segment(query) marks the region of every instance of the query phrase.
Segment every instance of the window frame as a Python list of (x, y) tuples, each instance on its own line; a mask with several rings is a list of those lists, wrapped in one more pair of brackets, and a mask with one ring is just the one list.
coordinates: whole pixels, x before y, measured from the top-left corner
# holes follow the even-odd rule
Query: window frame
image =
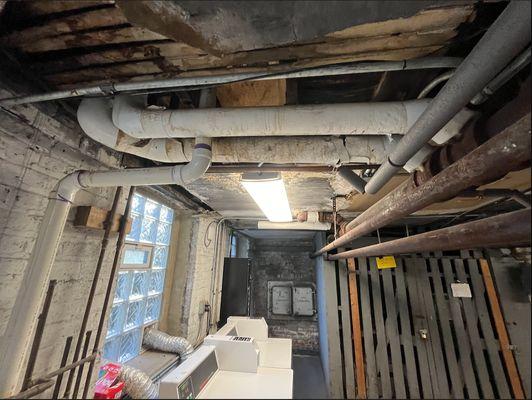
[[(130, 269), (135, 270), (150, 270), (154, 267), (152, 266), (153, 254), (155, 245), (148, 244), (129, 241), (124, 243), (124, 244), (120, 258), (119, 270), (126, 270)], [(149, 252), (148, 259), (147, 263), (137, 264), (129, 264), (124, 262), (125, 254), (128, 249), (137, 250), (144, 250)]]

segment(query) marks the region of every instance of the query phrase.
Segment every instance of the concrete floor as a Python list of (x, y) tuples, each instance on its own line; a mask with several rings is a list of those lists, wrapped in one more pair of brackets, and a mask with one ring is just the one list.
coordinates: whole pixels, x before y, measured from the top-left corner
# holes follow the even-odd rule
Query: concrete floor
[(293, 355), (292, 362), (292, 367), (294, 372), (293, 393), (293, 399), (323, 399), (327, 398), (327, 392), (320, 357), (318, 356), (302, 355)]

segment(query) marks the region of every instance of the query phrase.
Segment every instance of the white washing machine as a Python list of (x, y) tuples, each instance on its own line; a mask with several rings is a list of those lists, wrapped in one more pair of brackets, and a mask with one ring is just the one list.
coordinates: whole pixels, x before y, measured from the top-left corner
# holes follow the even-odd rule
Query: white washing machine
[(176, 368), (172, 370), (160, 381), (159, 392), (160, 398), (186, 399), (233, 398), (292, 398), (293, 380), (293, 372), (291, 368), (292, 352), (292, 339), (269, 338), (267, 325), (264, 318), (230, 317), (225, 325), (215, 334), (207, 336), (202, 344)]

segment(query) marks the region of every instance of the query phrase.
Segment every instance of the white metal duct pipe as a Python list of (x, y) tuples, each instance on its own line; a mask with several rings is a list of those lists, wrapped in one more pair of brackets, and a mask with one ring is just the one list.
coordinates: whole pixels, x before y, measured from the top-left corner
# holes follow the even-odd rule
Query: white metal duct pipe
[[(325, 136), (267, 137), (212, 138), (212, 161), (228, 163), (251, 162), (280, 163), (315, 163), (329, 165), (335, 165), (339, 163), (359, 162), (374, 164), (382, 162), (391, 148), (391, 138), (383, 136), (367, 135), (363, 136), (349, 136), (345, 141), (338, 137)], [(111, 117), (112, 111), (112, 101), (101, 98), (83, 99), (77, 111), (78, 122), (85, 133), (94, 140), (114, 150), (161, 162), (176, 163), (183, 163), (191, 160), (195, 144), (195, 139), (174, 139), (170, 138), (150, 139), (142, 139), (134, 138), (122, 132), (114, 125)]]
[(429, 104), (430, 100), (425, 99), (402, 102), (362, 103), (310, 105), (271, 107), (223, 108), (165, 110), (144, 108), (142, 96), (117, 96), (114, 101), (112, 117), (114, 125), (127, 134), (136, 138), (186, 138), (201, 136), (208, 137), (279, 136), (332, 135), (370, 135), (405, 134)]
[[(82, 100), (77, 111), (77, 118), (80, 125), (84, 132), (94, 140), (120, 152), (124, 152), (160, 162), (178, 163), (190, 160), (191, 153), (188, 159), (184, 157), (182, 145), (178, 140), (172, 139), (159, 139), (139, 140), (123, 133), (113, 124), (112, 117), (112, 100), (103, 98), (88, 98)], [(189, 143), (193, 148), (193, 142)]]
[(60, 181), (50, 195), (50, 199), (29, 261), (6, 329), (0, 346), (0, 397), (4, 398), (16, 393), (21, 383), (22, 373), (26, 360), (30, 342), (34, 332), (38, 314), (44, 296), (63, 230), (65, 226), (69, 210), (79, 189), (94, 187), (125, 186), (132, 185), (137, 186), (167, 184), (176, 184), (183, 185), (189, 183), (203, 175), (210, 165), (210, 148), (208, 140), (199, 139), (190, 164), (169, 167), (147, 168), (99, 172), (77, 171), (68, 175)]
[[(391, 136), (355, 135), (344, 139), (332, 136), (322, 136), (232, 137), (214, 138), (212, 145), (212, 161), (230, 163), (249, 162), (286, 163), (314, 163), (332, 165), (357, 162), (374, 164), (382, 162), (400, 136), (396, 135), (393, 142)], [(78, 109), (78, 120), (82, 128), (89, 137), (117, 151), (124, 152), (160, 162), (181, 163), (191, 161), (194, 146), (194, 139), (177, 139), (169, 138), (141, 139), (130, 136), (115, 126), (112, 120), (112, 101), (101, 98), (83, 100)], [(475, 115), (472, 111), (464, 109), (435, 136), (434, 142), (439, 145), (459, 133), (463, 125)], [(144, 109), (144, 97), (137, 97), (133, 100), (137, 110)]]

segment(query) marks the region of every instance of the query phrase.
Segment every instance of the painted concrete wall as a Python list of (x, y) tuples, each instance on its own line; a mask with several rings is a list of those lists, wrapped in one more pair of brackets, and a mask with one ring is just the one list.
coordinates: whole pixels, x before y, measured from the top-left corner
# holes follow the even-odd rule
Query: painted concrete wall
[[(10, 319), (15, 317), (13, 307), (47, 203), (48, 194), (60, 178), (77, 169), (101, 170), (119, 166), (119, 156), (87, 140), (75, 121), (54, 112), (54, 107), (44, 107), (44, 112), (32, 106), (14, 108), (11, 114), (0, 111), (0, 336), (2, 337)], [(74, 347), (100, 249), (103, 231), (72, 226), (76, 207), (72, 207), (51, 274), (51, 279), (56, 279), (57, 283), (35, 368), (36, 377), (58, 368), (67, 336), (74, 336)], [(196, 215), (176, 211), (176, 220), (172, 236), (174, 257), (168, 267), (165, 291), (175, 293), (171, 303), (166, 295), (163, 303), (161, 327), (167, 326), (170, 333), (178, 333), (193, 339), (199, 328), (198, 302), (209, 299), (211, 270), (214, 245), (214, 215)], [(111, 234), (87, 329), (95, 335), (115, 249), (117, 234)], [(97, 189), (79, 191), (74, 206), (87, 205), (110, 209), (115, 189)], [(118, 211), (123, 213), (129, 188), (125, 187)], [(0, 88), (0, 98), (12, 95)], [(167, 201), (165, 204), (178, 210), (180, 206)], [(41, 397), (51, 397), (51, 391), (46, 391)], [(226, 247), (222, 248), (221, 256), (225, 255)], [(227, 240), (225, 232), (221, 240)]]
[[(218, 301), (216, 299), (213, 306), (211, 298), (211, 279), (215, 279), (214, 288), (218, 298), (221, 286), (213, 271), (215, 254), (215, 227), (219, 217), (214, 214), (204, 214), (196, 215), (184, 212), (176, 220), (178, 232), (175, 244), (175, 264), (173, 268), (173, 275), (166, 280), (166, 292), (163, 304), (164, 314), (161, 321), (161, 327), (171, 334), (185, 337), (192, 343), (200, 341), (207, 333), (208, 316), (199, 314), (200, 304), (209, 303), (213, 307), (213, 313), (217, 313)], [(227, 251), (227, 234), (225, 229), (220, 238), (220, 251), (221, 257), (225, 256)]]
[[(334, 262), (326, 261), (321, 257), (316, 257), (316, 264), (317, 299), (318, 311), (319, 343), (320, 354), (326, 383), (330, 398), (340, 398), (344, 397), (343, 390), (342, 367), (338, 317), (338, 307), (335, 271)], [(317, 233), (314, 240), (315, 248), (318, 249), (325, 245), (325, 234), (321, 233)]]
[[(31, 106), (16, 107), (12, 114), (0, 111), (0, 333), (2, 337), (10, 320), (23, 310), (13, 311), (13, 307), (48, 200), (48, 194), (60, 178), (77, 169), (105, 169), (118, 166), (118, 158), (97, 146), (92, 147), (82, 140), (83, 135), (77, 125), (59, 115), (50, 115)], [(35, 374), (40, 375), (58, 367), (67, 336), (77, 334), (100, 249), (103, 231), (72, 227), (72, 221), (75, 211), (75, 206), (70, 213), (51, 274), (51, 279), (58, 280), (35, 368)], [(112, 235), (87, 328), (95, 332), (102, 305), (105, 286), (114, 254), (116, 235)], [(90, 205), (109, 209), (114, 195), (114, 189), (92, 189), (88, 191), (80, 191), (75, 200), (75, 205)], [(119, 211), (123, 211), (128, 188), (124, 189)], [(8, 92), (0, 90), (0, 97), (8, 97)], [(43, 396), (50, 396), (47, 391)]]
[(268, 318), (268, 281), (291, 281), (295, 284), (299, 282), (315, 282), (314, 261), (309, 257), (313, 249), (312, 240), (290, 239), (277, 240), (273, 239), (257, 239), (252, 242), (251, 256), (252, 260), (252, 308), (254, 316), (266, 318), (269, 328), (269, 334), (273, 337), (284, 337), (293, 339), (293, 351), (301, 353), (318, 353), (319, 349), (318, 338), (318, 324), (315, 319), (303, 317), (285, 320)]

